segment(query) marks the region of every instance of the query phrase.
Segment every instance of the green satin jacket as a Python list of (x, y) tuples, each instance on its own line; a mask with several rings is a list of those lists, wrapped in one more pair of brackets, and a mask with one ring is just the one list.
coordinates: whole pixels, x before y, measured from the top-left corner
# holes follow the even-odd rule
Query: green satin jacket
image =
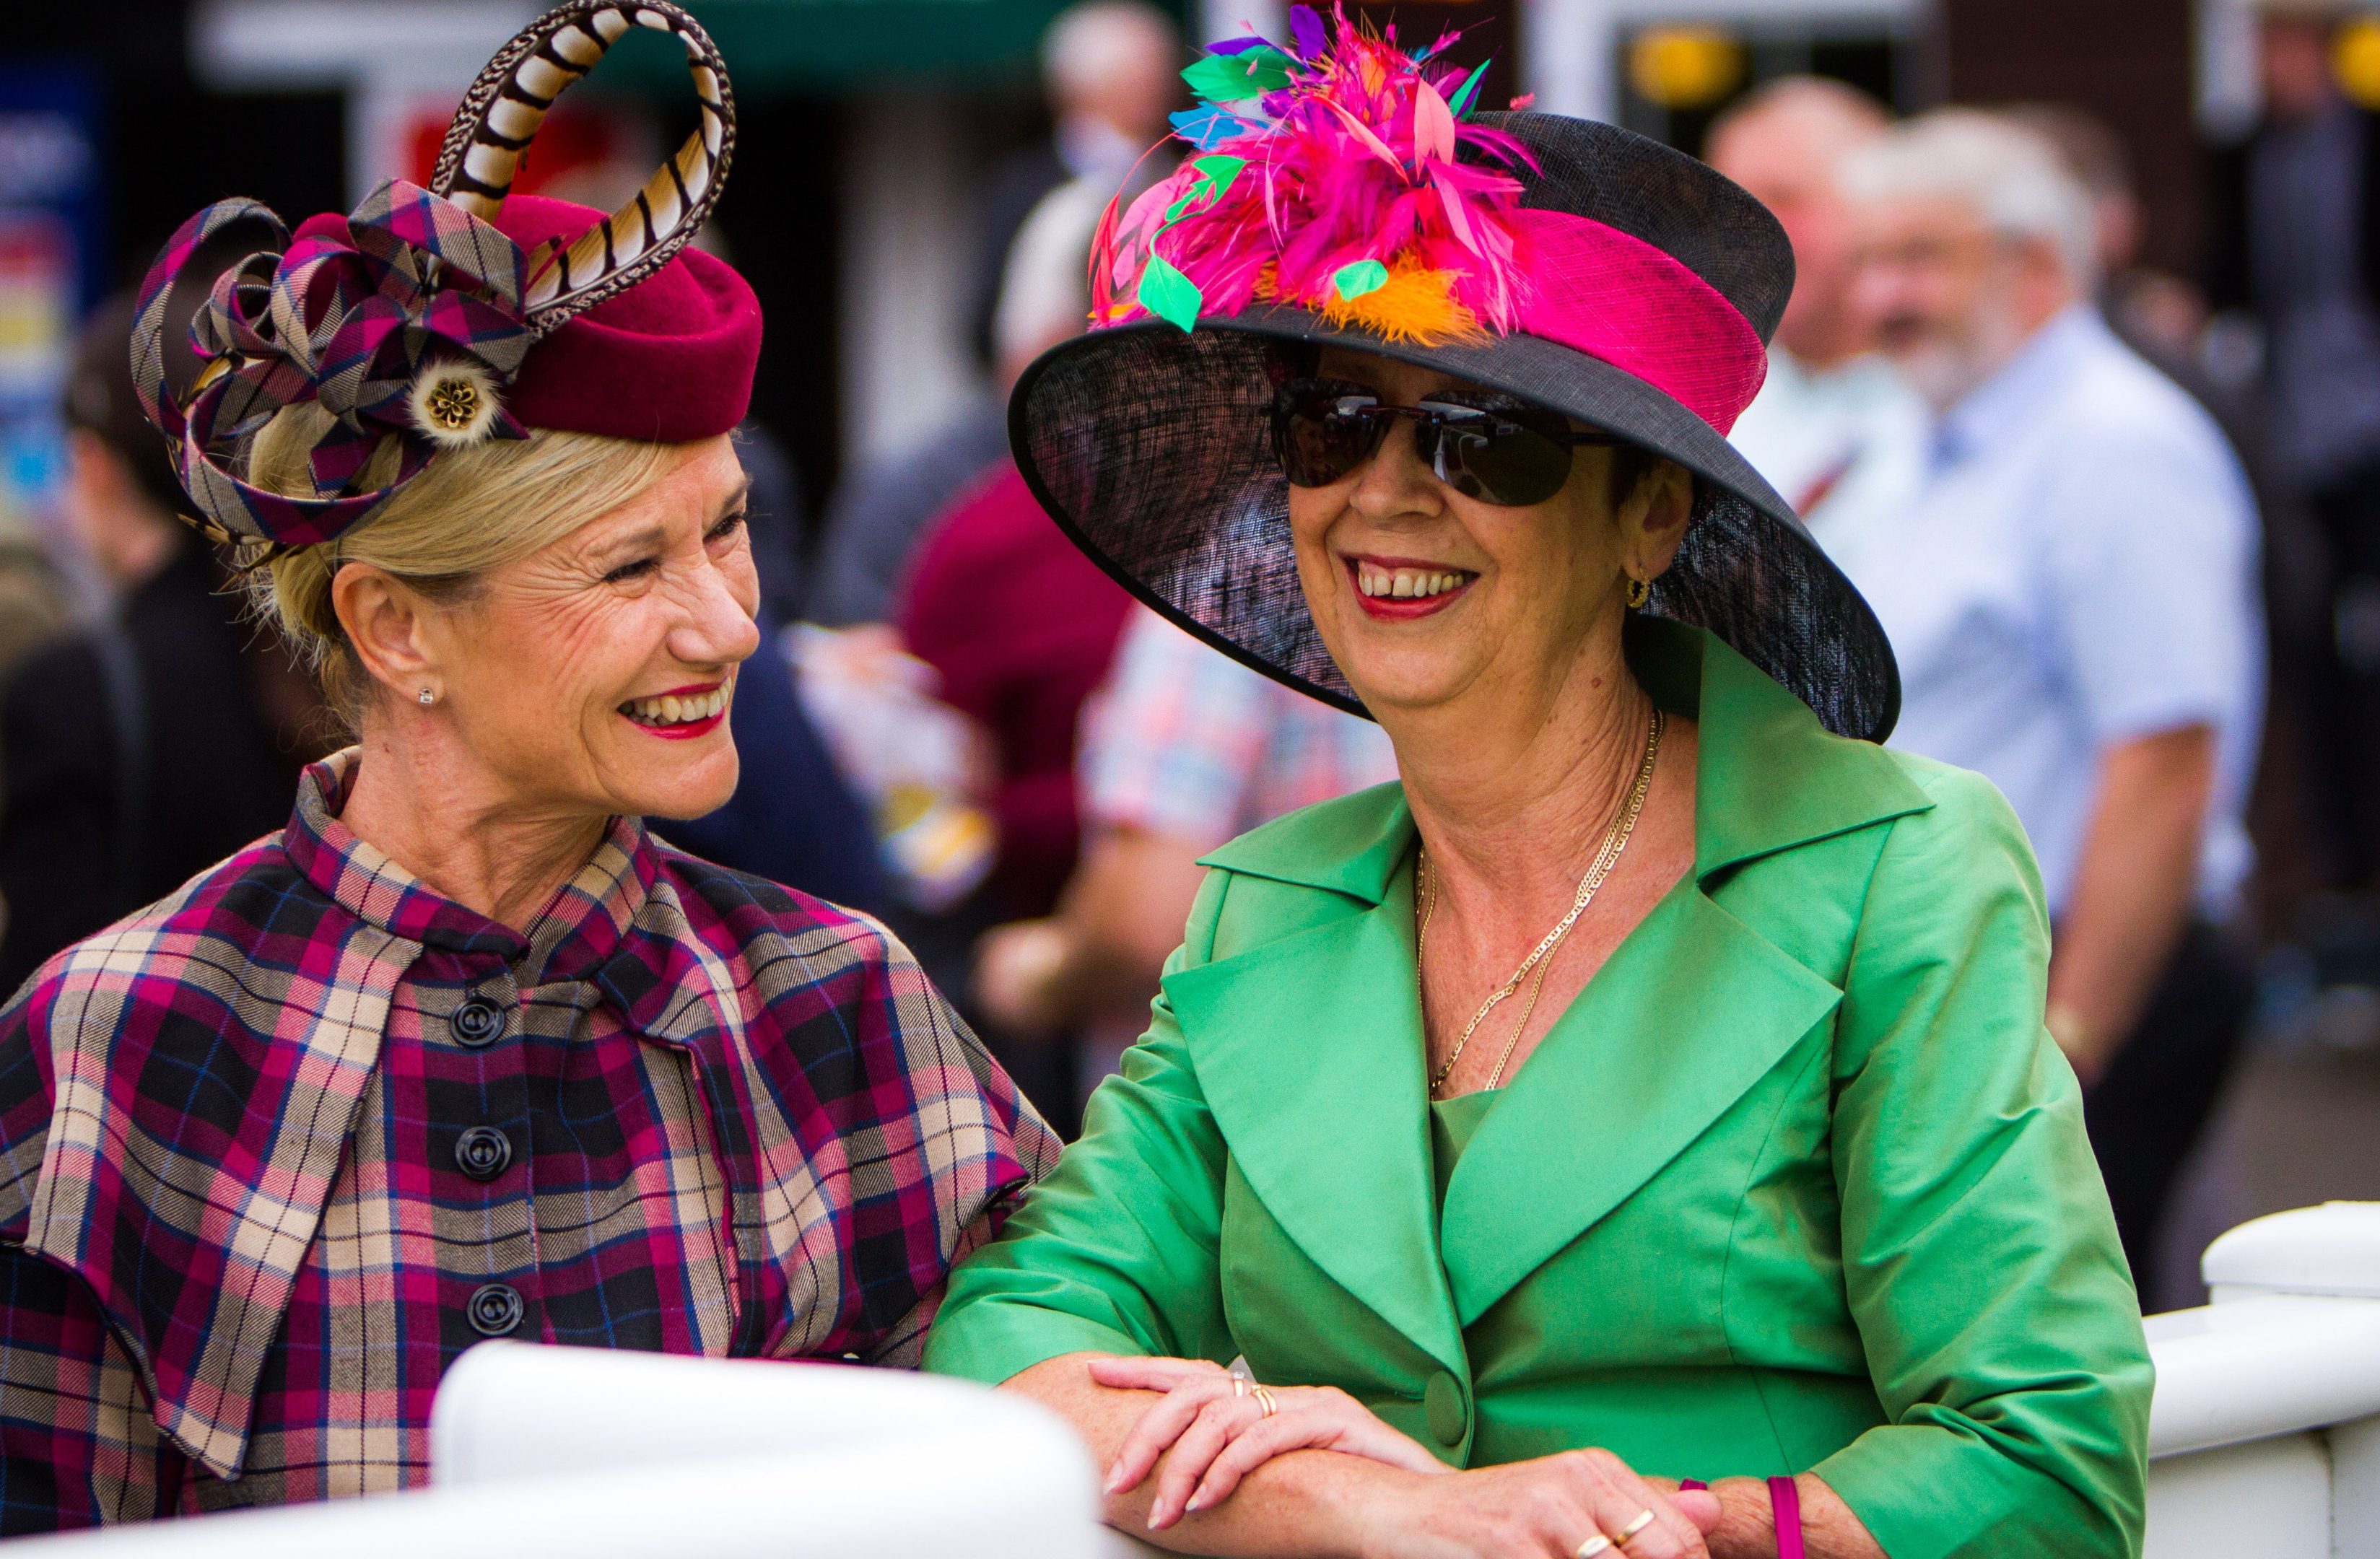
[(1076, 1349), (1246, 1360), (1266, 1383), (1337, 1384), (1455, 1465), (1492, 1464), (1602, 1444), (1645, 1473), (1705, 1479), (1815, 1471), (1853, 1508), (1890, 1556), (2138, 1553), (2152, 1366), (2070, 1070), (2042, 1028), (2048, 942), (2042, 890), (2020, 825), (1993, 787), (1973, 774), (1826, 733), (1803, 706), (1713, 636), (1649, 621), (1631, 644), (1637, 673), (1662, 706), (1700, 718), (1695, 865), (1623, 942), (1510, 1082), (1472, 1139), (1437, 1207), (1413, 939), (1411, 813), (1393, 784), (1291, 815), (1218, 851), (1144, 1037), (1090, 1103), (1084, 1135), (996, 1240), (956, 1272), (927, 1348), (928, 1368), (991, 1382)]

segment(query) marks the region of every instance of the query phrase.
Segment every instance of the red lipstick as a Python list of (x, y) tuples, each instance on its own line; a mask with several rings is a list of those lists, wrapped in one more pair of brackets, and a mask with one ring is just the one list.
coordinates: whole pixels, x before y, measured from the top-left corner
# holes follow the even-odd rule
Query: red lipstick
[[(1366, 555), (1342, 557), (1342, 565), (1357, 603), (1369, 617), (1384, 621), (1403, 621), (1424, 618), (1445, 609), (1466, 593), (1477, 575), (1426, 560), (1384, 557)], [(1377, 572), (1392, 572), (1400, 567), (1465, 575), (1454, 587), (1426, 598), (1378, 597), (1367, 595), (1361, 589), (1361, 572), (1367, 566)]]
[(718, 713), (698, 720), (656, 725), (640, 720), (628, 713), (627, 705), (665, 697), (692, 698), (704, 697), (726, 686), (732, 679), (721, 679), (709, 683), (685, 685), (627, 701), (619, 708), (624, 718), (644, 733), (665, 741), (686, 741), (707, 735), (726, 722), (732, 710), (732, 696)]

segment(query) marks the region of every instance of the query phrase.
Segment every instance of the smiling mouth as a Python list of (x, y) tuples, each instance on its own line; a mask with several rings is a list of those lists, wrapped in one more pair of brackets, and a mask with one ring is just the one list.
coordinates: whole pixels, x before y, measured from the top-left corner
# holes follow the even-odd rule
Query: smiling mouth
[(1478, 578), (1477, 573), (1434, 564), (1366, 557), (1348, 557), (1342, 561), (1365, 611), (1376, 617), (1411, 617), (1427, 614), (1450, 604)]
[(657, 735), (674, 737), (700, 734), (721, 722), (732, 701), (732, 678), (718, 683), (684, 687), (664, 694), (625, 701), (617, 707), (617, 711), (635, 724)]

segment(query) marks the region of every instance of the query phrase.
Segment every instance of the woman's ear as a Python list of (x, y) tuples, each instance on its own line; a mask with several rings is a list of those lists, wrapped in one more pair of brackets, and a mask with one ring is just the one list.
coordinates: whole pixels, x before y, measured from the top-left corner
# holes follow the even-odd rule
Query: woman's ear
[(1674, 461), (1661, 459), (1654, 461), (1619, 508), (1616, 516), (1621, 534), (1622, 555), (1633, 577), (1649, 580), (1658, 576), (1672, 562), (1692, 517), (1694, 492), (1693, 474)]
[(426, 603), (420, 596), (385, 571), (367, 563), (349, 563), (338, 569), (331, 586), (332, 606), (349, 643), (372, 680), (407, 702), (438, 680), (432, 647), (428, 640)]

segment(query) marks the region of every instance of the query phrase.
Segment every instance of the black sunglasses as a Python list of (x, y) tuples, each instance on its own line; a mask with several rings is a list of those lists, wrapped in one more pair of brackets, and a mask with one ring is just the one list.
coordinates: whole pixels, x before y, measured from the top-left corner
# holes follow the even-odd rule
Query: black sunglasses
[(1418, 455), (1438, 478), (1466, 497), (1500, 506), (1524, 507), (1548, 500), (1567, 482), (1575, 446), (1616, 444), (1609, 434), (1573, 430), (1560, 416), (1483, 394), (1486, 405), (1466, 404), (1462, 392), (1431, 397), (1412, 407), (1384, 404), (1374, 391), (1349, 381), (1300, 377), (1277, 388), (1271, 414), (1274, 449), (1290, 483), (1307, 488), (1332, 486), (1352, 475), (1377, 453), (1394, 419), (1413, 420)]

